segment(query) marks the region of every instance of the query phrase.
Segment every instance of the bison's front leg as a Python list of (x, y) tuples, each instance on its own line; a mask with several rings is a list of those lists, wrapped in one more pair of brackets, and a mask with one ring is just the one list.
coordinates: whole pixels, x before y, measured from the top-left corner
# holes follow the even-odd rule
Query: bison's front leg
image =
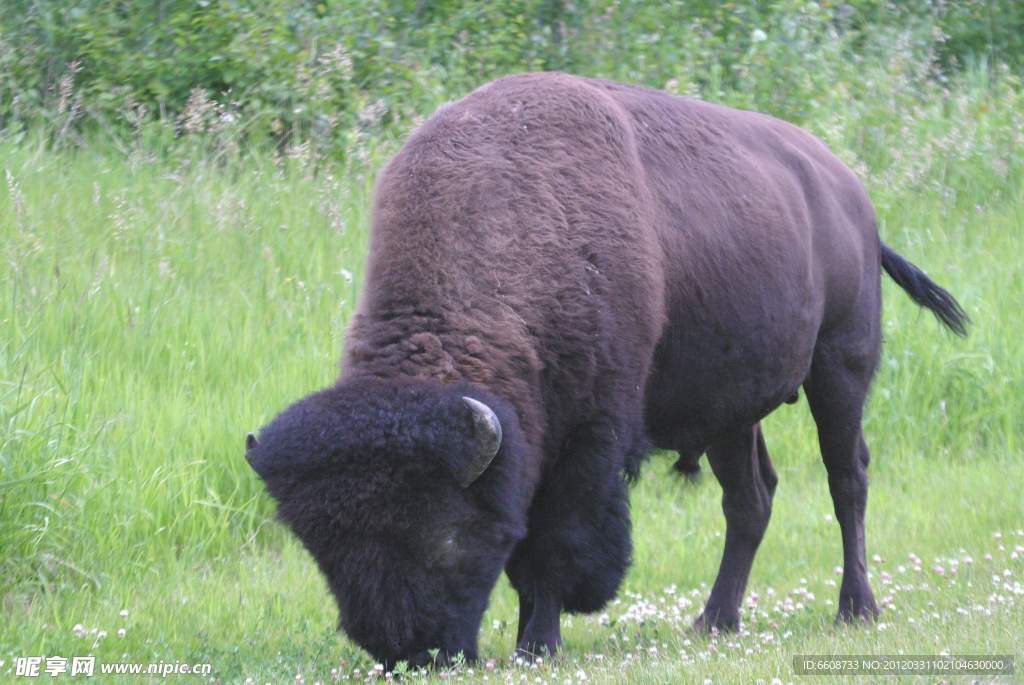
[(537, 657), (552, 656), (558, 652), (561, 646), (560, 623), (561, 601), (551, 589), (535, 583), (532, 592), (524, 591), (520, 592), (520, 612), (517, 636), (517, 654), (532, 659)]
[(541, 486), (530, 509), (527, 537), (519, 544), (505, 568), (510, 581), (521, 597), (517, 652), (532, 657), (556, 654), (561, 645), (560, 616), (561, 611), (585, 613), (597, 611), (615, 596), (629, 563), (631, 551), (627, 485), (622, 474), (622, 442), (617, 440), (602, 441), (577, 434)]
[(743, 429), (707, 449), (709, 462), (723, 489), (722, 505), (727, 523), (725, 546), (719, 572), (704, 611), (694, 624), (694, 630), (706, 632), (712, 629), (733, 630), (739, 626), (741, 601), (756, 552), (769, 522), (777, 478), (767, 450), (759, 423), (751, 428)]

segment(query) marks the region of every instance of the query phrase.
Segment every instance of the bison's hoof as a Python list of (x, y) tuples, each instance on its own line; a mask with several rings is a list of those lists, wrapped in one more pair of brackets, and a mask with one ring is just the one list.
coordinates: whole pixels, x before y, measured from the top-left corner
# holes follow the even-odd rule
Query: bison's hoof
[(558, 655), (558, 643), (554, 641), (531, 641), (522, 643), (518, 646), (515, 654), (513, 660), (514, 665), (532, 664), (542, 660), (549, 660)]
[(835, 619), (835, 626), (847, 624), (860, 623), (872, 624), (880, 616), (880, 610), (872, 597), (867, 601), (856, 602), (850, 601), (840, 601), (840, 606)]
[(733, 617), (724, 616), (721, 612), (716, 612), (714, 621), (710, 619), (710, 615), (706, 609), (696, 620), (691, 629), (692, 634), (704, 636), (709, 635), (714, 635), (723, 632), (733, 632), (737, 630), (739, 626), (739, 616)]

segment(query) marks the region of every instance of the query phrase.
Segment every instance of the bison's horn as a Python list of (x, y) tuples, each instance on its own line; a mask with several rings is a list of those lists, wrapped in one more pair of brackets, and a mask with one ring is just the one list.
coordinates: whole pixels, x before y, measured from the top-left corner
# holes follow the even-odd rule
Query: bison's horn
[(245, 444), (246, 452), (259, 445), (256, 437), (253, 433), (249, 433), (246, 438)]
[(502, 437), (502, 430), (500, 422), (495, 413), (485, 404), (469, 397), (462, 397), (463, 400), (471, 411), (478, 450), (476, 457), (466, 470), (460, 482), (463, 488), (468, 487), (486, 470), (500, 448)]

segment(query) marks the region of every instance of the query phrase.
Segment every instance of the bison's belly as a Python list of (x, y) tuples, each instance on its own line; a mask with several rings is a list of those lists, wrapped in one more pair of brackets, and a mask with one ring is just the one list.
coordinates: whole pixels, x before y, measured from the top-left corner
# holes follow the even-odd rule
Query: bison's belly
[(737, 321), (678, 322), (667, 330), (656, 351), (646, 390), (645, 422), (651, 438), (659, 448), (700, 454), (725, 431), (752, 425), (794, 395), (810, 370), (817, 329), (816, 317), (796, 312), (772, 315), (757, 323)]

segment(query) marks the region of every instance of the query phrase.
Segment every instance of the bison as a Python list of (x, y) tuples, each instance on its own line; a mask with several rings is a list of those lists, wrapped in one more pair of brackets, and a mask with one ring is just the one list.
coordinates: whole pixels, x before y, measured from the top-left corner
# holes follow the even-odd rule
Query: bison
[(969, 321), (953, 297), (879, 240), (873, 207), (861, 182), (819, 139), (781, 120), (638, 87), (549, 72), (504, 77), (442, 108), (420, 126), (383, 170), (376, 185), (365, 281), (347, 336), (339, 381), (291, 406), (246, 442), (246, 457), (278, 504), (278, 514), (314, 556), (338, 604), (341, 629), (385, 665), (477, 657), (477, 633), (491, 592), (503, 569), (520, 598), (517, 650), (530, 656), (558, 651), (561, 612), (596, 612), (615, 595), (631, 559), (628, 487), (651, 448), (676, 451), (676, 470), (693, 474), (703, 453), (722, 488), (727, 530), (719, 574), (695, 630), (733, 629), (756, 551), (768, 524), (777, 480), (759, 421), (803, 388), (815, 422), (845, 552), (836, 621), (872, 620), (879, 611), (867, 578), (864, 528), (869, 452), (861, 430), (862, 410), (880, 354), (881, 270), (959, 335)]

